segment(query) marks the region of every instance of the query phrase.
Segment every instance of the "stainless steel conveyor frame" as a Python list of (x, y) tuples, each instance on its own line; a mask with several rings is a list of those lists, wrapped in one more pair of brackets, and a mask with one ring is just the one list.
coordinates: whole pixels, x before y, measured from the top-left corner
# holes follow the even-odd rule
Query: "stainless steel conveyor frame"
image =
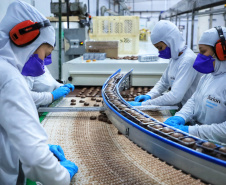
[[(120, 69), (109, 77), (102, 87), (102, 93), (104, 105), (106, 108), (106, 113), (111, 122), (112, 122), (119, 131), (139, 146), (161, 159), (174, 166), (202, 180), (212, 184), (217, 184), (221, 185), (225, 184), (226, 180), (226, 161), (211, 156), (182, 145), (148, 130), (137, 124), (124, 116), (118, 111), (115, 108), (107, 98), (105, 91), (108, 81), (113, 78), (120, 73)], [(131, 108), (136, 109), (132, 107), (121, 97), (120, 92), (125, 89), (129, 88), (131, 84), (131, 78), (132, 70), (124, 75), (116, 85), (116, 92), (119, 99)], [(195, 137), (181, 131), (183, 134), (193, 138), (198, 142), (203, 142), (205, 141)], [(138, 110), (137, 111), (144, 115), (149, 117), (153, 120), (158, 121), (148, 115), (145, 114)]]

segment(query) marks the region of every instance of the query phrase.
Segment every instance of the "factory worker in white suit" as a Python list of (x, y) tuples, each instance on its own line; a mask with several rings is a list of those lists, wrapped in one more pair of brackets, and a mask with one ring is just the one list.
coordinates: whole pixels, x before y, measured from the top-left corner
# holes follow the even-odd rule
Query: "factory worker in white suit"
[[(181, 103), (183, 106), (186, 102), (192, 95), (196, 89), (198, 83), (201, 76), (192, 66), (196, 57), (193, 51), (186, 46), (183, 38), (177, 26), (169, 21), (161, 20), (155, 26), (151, 34), (151, 40), (154, 45), (159, 51), (159, 57), (166, 59), (170, 59), (169, 64), (167, 68), (164, 72), (161, 78), (151, 90), (146, 95), (142, 95), (135, 97), (135, 102), (130, 102), (130, 104), (134, 106), (147, 105), (157, 105), (161, 106), (170, 105), (175, 105)], [(162, 93), (168, 90), (170, 87), (171, 89), (170, 91), (162, 95)]]
[[(200, 39), (199, 44), (199, 53), (194, 63), (194, 68), (198, 71), (205, 74), (201, 79), (195, 92), (193, 95), (182, 108), (180, 111), (175, 114), (175, 116), (171, 117), (164, 122), (167, 124), (173, 126), (188, 133), (201, 138), (213, 140), (221, 142), (226, 143), (226, 83), (225, 85), (226, 77), (226, 43), (224, 39), (226, 38), (226, 27), (222, 27), (218, 30), (222, 30), (222, 34), (219, 34), (216, 28), (210, 29), (204, 32)], [(225, 44), (223, 47), (225, 48), (225, 54), (223, 54), (223, 49), (221, 44), (219, 35), (223, 35), (221, 36), (222, 39)], [(185, 122), (189, 122), (194, 126), (184, 126)], [(218, 47), (214, 48), (218, 41)]]
[[(35, 54), (31, 56), (23, 68), (22, 73), (24, 76), (30, 90), (31, 90), (31, 94), (34, 101), (37, 107), (41, 105), (47, 105), (51, 103), (52, 101), (67, 95), (70, 91), (74, 91), (74, 86), (71, 84), (65, 84), (65, 85), (58, 82), (53, 78), (46, 65), (50, 65), (52, 63), (51, 54), (46, 57), (46, 56), (42, 55), (42, 51), (48, 49), (48, 45), (47, 47), (42, 49), (44, 50), (40, 50), (43, 48), (38, 49), (35, 53)], [(35, 62), (37, 57), (43, 60), (41, 71), (41, 72), (36, 71), (39, 69), (30, 66), (29, 63), (33, 64), (34, 60)], [(57, 90), (58, 94), (55, 94)]]
[[(70, 185), (70, 178), (76, 173), (77, 167), (75, 164), (67, 160), (63, 160), (64, 155), (57, 159), (50, 150), (47, 144), (47, 135), (43, 128), (40, 124), (36, 108), (25, 80), (21, 74), (24, 65), (29, 58), (43, 43), (47, 43), (53, 47), (55, 40), (55, 33), (53, 27), (49, 26), (40, 28), (40, 35), (33, 42), (26, 46), (22, 47), (18, 47), (10, 40), (9, 35), (10, 30), (23, 21), (30, 20), (34, 22), (41, 22), (47, 19), (34, 8), (26, 3), (20, 1), (16, 1), (9, 6), (5, 16), (0, 23), (0, 111), (0, 175), (0, 185), (12, 185), (17, 184), (19, 169), (19, 161), (21, 161), (21, 167), (25, 177), (30, 179), (33, 181), (38, 181), (45, 185)], [(71, 173), (73, 169), (75, 173)]]

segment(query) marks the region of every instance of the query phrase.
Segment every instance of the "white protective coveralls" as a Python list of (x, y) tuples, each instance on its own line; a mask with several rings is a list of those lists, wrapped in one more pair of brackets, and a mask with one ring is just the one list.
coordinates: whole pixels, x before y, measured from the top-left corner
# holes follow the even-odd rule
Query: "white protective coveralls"
[(21, 161), (23, 170), (25, 177), (34, 181), (38, 181), (45, 185), (68, 185), (70, 182), (70, 176), (66, 168), (60, 165), (56, 157), (51, 153), (47, 144), (47, 135), (39, 122), (37, 111), (26, 82), (21, 74), (22, 69), (25, 63), (38, 47), (43, 43), (48, 43), (54, 46), (55, 38), (55, 32), (53, 27), (49, 27), (41, 28), (39, 37), (30, 45), (23, 47), (18, 47), (11, 42), (9, 38), (9, 31), (17, 24), (26, 20), (31, 20), (35, 22), (39, 22), (47, 19), (34, 8), (26, 3), (20, 1), (16, 1), (9, 6), (5, 16), (0, 24), (0, 111), (0, 185), (15, 185), (18, 177), (19, 164), (19, 160)]
[(52, 96), (51, 92), (63, 85), (63, 84), (58, 83), (52, 76), (45, 64), (44, 69), (45, 67), (45, 72), (44, 74), (37, 77), (28, 76), (24, 76), (25, 79), (31, 92), (32, 97), (37, 107), (41, 105), (46, 105), (51, 103), (52, 101)]
[[(226, 77), (226, 61), (219, 61), (216, 57), (215, 62), (214, 72), (203, 76), (200, 80), (197, 89), (193, 95), (182, 108), (175, 116), (179, 116), (184, 118), (186, 122), (190, 122), (197, 125), (193, 126), (189, 126), (189, 134), (205, 139), (210, 139), (226, 143), (226, 87), (225, 83)], [(200, 39), (199, 44), (203, 44), (207, 45), (214, 46), (219, 38), (218, 34), (215, 28), (205, 31)], [(226, 28), (223, 28), (224, 35), (226, 38)]]
[[(169, 48), (170, 46), (171, 53), (171, 58), (167, 67), (160, 79), (147, 95), (151, 95), (151, 99), (146, 101), (147, 102), (142, 102), (142, 105), (149, 105), (149, 104), (162, 106), (167, 105), (174, 105), (180, 103), (180, 101), (183, 106), (186, 102), (192, 95), (195, 91), (199, 81), (202, 75), (193, 68), (193, 64), (196, 58), (196, 56), (193, 51), (185, 46), (185, 42), (181, 34), (178, 29), (174, 24), (169, 21), (161, 20), (156, 25), (153, 30), (151, 34), (151, 40), (153, 44), (163, 41)], [(171, 90), (163, 95), (161, 94), (170, 88), (171, 86)], [(179, 56), (178, 56), (180, 52), (184, 52)]]

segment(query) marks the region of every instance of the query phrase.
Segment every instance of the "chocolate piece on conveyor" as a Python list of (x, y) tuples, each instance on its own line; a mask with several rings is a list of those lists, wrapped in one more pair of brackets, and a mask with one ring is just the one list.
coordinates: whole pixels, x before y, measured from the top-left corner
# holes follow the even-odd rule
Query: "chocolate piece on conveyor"
[(169, 133), (175, 131), (173, 129), (166, 127), (164, 127), (161, 131), (165, 133)]
[(94, 97), (92, 97), (91, 100), (94, 101), (97, 99)]
[(153, 128), (158, 129), (164, 128), (163, 127), (163, 126), (159, 124), (157, 124), (153, 126)]
[(81, 98), (86, 98), (86, 95), (81, 95)]
[(218, 150), (220, 151), (221, 151), (221, 152), (226, 154), (226, 147), (222, 147)]
[(84, 103), (85, 101), (84, 100), (80, 100), (79, 103)]
[(151, 118), (145, 118), (140, 120), (144, 123), (147, 123), (153, 121), (149, 119)]
[(190, 137), (182, 139), (183, 142), (188, 143), (194, 142), (196, 141), (192, 138), (188, 138)]
[(123, 108), (127, 108), (127, 106), (123, 104), (118, 105), (118, 108), (123, 109)]
[(108, 118), (107, 122), (108, 124), (112, 124), (112, 123)]
[(90, 120), (96, 120), (97, 117), (95, 116), (90, 116)]
[(185, 136), (183, 134), (175, 132), (176, 133), (171, 134), (172, 137), (179, 138)]
[(136, 117), (141, 120), (141, 119), (145, 119), (146, 117), (143, 115), (141, 114)]
[(71, 99), (71, 102), (76, 102), (76, 100), (75, 99)]
[(216, 145), (213, 143), (209, 142), (205, 142), (201, 145), (203, 146), (210, 149), (216, 148)]
[(108, 121), (108, 118), (107, 117), (103, 117), (103, 121), (106, 122)]
[(99, 107), (99, 104), (94, 104), (94, 107)]
[(84, 106), (89, 106), (89, 104), (90, 103), (86, 102), (85, 101)]
[(69, 105), (77, 105), (75, 104), (77, 103), (73, 102)]
[(96, 99), (96, 102), (101, 102), (101, 99)]
[(103, 115), (99, 115), (98, 118), (99, 121), (103, 121), (104, 116)]

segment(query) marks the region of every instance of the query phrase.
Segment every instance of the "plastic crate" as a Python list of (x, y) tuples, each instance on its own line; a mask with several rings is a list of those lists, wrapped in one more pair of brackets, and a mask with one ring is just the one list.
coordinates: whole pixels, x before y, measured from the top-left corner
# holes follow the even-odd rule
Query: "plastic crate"
[(90, 38), (97, 41), (119, 41), (119, 54), (137, 54), (139, 50), (139, 17), (135, 16), (99, 16), (93, 18), (93, 33), (90, 34)]
[(110, 34), (139, 34), (139, 17), (137, 16), (96, 16), (98, 17), (93, 17), (93, 34), (99, 34), (103, 35)]

